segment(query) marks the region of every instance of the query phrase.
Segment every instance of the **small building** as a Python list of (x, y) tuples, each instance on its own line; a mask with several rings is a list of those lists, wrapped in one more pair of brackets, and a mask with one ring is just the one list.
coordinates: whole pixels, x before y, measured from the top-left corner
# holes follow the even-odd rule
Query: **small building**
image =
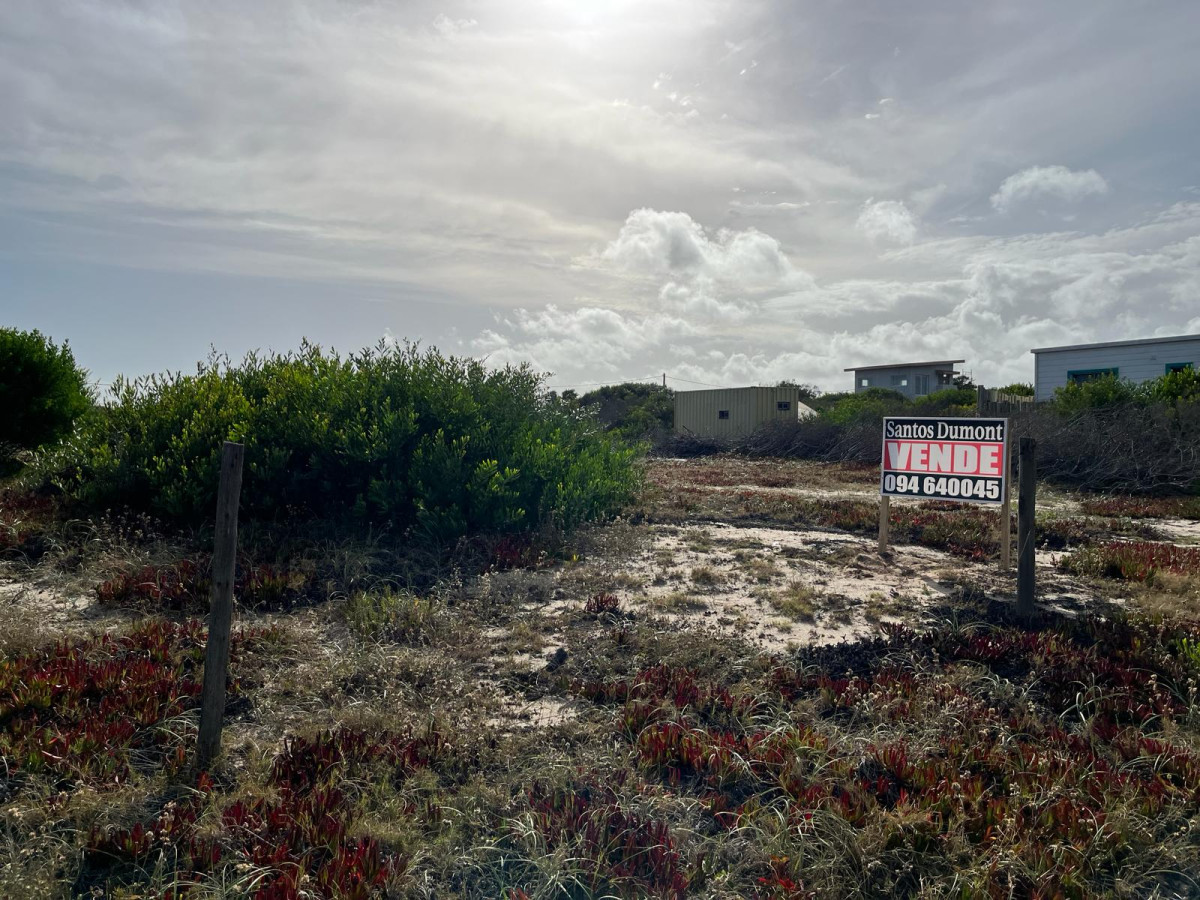
[(741, 437), (749, 434), (765, 423), (775, 421), (794, 421), (816, 414), (812, 409), (800, 401), (799, 390), (794, 387), (745, 387), (722, 389), (676, 391), (674, 395), (674, 432), (709, 437)]
[(1035, 359), (1034, 376), (1035, 400), (1039, 402), (1053, 399), (1055, 391), (1072, 382), (1081, 383), (1109, 375), (1139, 383), (1159, 377), (1173, 370), (1200, 367), (1200, 335), (1184, 335), (1171, 337), (1151, 338), (1031, 349)]
[(952, 387), (956, 371), (954, 366), (966, 360), (949, 360), (916, 362), (848, 368), (843, 371), (854, 373), (854, 393), (861, 392), (873, 388), (884, 388), (898, 392), (911, 399)]

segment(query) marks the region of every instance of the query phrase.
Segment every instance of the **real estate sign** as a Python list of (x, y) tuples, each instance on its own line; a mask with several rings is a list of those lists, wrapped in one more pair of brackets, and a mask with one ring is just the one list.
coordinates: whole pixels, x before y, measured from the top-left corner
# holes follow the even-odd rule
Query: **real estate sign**
[(1003, 503), (1005, 496), (1008, 419), (909, 417), (884, 419), (881, 495), (993, 504)]

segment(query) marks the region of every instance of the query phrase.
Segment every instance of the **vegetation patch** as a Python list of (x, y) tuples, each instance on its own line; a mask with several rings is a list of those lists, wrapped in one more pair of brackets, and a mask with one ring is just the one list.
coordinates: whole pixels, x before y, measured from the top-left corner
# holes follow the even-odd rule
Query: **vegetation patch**
[(1147, 518), (1200, 520), (1200, 497), (1153, 497), (1116, 496), (1110, 497), (1085, 498), (1081, 503), (1082, 510), (1085, 514), (1108, 517)]
[(1190, 831), (1200, 820), (1200, 757), (1195, 749), (1196, 671), (1189, 649), (1200, 634), (1198, 625), (1134, 619), (1050, 626), (1033, 632), (1005, 626), (971, 630), (945, 628), (921, 634), (893, 625), (883, 643), (862, 645), (861, 675), (827, 667), (775, 666), (761, 685), (730, 685), (692, 671), (657, 664), (629, 678), (579, 684), (580, 697), (615, 708), (614, 733), (627, 741), (641, 771), (667, 791), (702, 805), (716, 827), (772, 849), (770, 862), (761, 855), (759, 879), (779, 878), (816, 888), (820, 896), (907, 896), (935, 886), (961, 896), (1090, 896), (1118, 891), (1147, 894), (1200, 875)]
[(410, 644), (426, 644), (432, 642), (439, 632), (443, 619), (443, 610), (437, 598), (431, 595), (422, 596), (412, 592), (386, 587), (380, 590), (355, 592), (347, 601), (345, 613), (348, 624), (360, 638)]
[(409, 864), (406, 855), (385, 848), (376, 838), (356, 833), (362, 813), (364, 788), (374, 778), (396, 785), (445, 758), (451, 749), (442, 734), (432, 730), (414, 737), (342, 728), (309, 738), (292, 737), (273, 763), (264, 795), (219, 804), (219, 831), (198, 828), (198, 818), (210, 800), (212, 781), (204, 778), (186, 801), (174, 804), (151, 822), (93, 834), (85, 854), (87, 861), (82, 881), (109, 884), (135, 874), (154, 855), (166, 853), (173, 859), (177, 886), (167, 893), (172, 898), (187, 896), (207, 878), (226, 870), (254, 874), (239, 887), (257, 900), (298, 897), (315, 890), (322, 897), (363, 898), (387, 895)]
[[(0, 662), (0, 756), (5, 772), (0, 793), (11, 792), (28, 776), (48, 779), (61, 790), (78, 783), (114, 786), (127, 780), (132, 767), (177, 771), (185, 762), (195, 725), (184, 715), (198, 708), (206, 634), (200, 621), (181, 624), (148, 620), (124, 636), (105, 635), (81, 641), (63, 641), (51, 647)], [(236, 632), (231, 639), (231, 664), (236, 664), (241, 656), (279, 638), (277, 631), (256, 629)], [(242, 689), (236, 676), (230, 682), (230, 693), (237, 697)]]
[(793, 581), (785, 588), (777, 592), (773, 592), (768, 595), (768, 600), (770, 604), (776, 611), (790, 619), (810, 623), (815, 621), (817, 609), (816, 601), (820, 594), (814, 588), (801, 582)]
[(112, 403), (96, 409), (79, 432), (60, 449), (43, 457), (36, 468), (39, 479), (58, 484), (85, 508), (130, 507), (147, 510), (170, 521), (194, 523), (209, 518), (215, 500), (222, 441), (237, 440), (246, 446), (241, 512), (248, 519), (315, 518), (384, 524), (447, 543), (469, 534), (529, 532), (549, 523), (564, 529), (615, 513), (636, 489), (635, 449), (604, 433), (595, 421), (543, 390), (541, 378), (525, 367), (490, 370), (479, 362), (406, 347), (379, 347), (346, 357), (307, 344), (296, 354), (249, 356), (239, 364), (215, 358), (192, 375), (169, 374), (115, 383)]
[(1165, 543), (1128, 541), (1083, 547), (1062, 559), (1058, 565), (1062, 570), (1080, 575), (1111, 578), (1150, 583), (1160, 573), (1185, 576), (1200, 575), (1200, 548), (1179, 546)]
[[(194, 611), (208, 609), (211, 586), (211, 557), (200, 556), (193, 558), (184, 558), (171, 565), (148, 565), (136, 570), (119, 573), (96, 587), (96, 595), (100, 603), (157, 612), (172, 610)], [(281, 570), (266, 564), (256, 564), (245, 558), (238, 561), (234, 589), (235, 598), (246, 607), (261, 609), (289, 609), (321, 596), (313, 573), (293, 570)]]

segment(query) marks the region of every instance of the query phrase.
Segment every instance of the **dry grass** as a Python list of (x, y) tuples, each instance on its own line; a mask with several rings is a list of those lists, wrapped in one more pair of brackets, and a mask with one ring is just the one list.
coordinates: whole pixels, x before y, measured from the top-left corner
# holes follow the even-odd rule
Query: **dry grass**
[(819, 592), (811, 586), (799, 581), (792, 581), (785, 588), (769, 595), (769, 603), (776, 611), (792, 620), (809, 623), (815, 622), (820, 596)]

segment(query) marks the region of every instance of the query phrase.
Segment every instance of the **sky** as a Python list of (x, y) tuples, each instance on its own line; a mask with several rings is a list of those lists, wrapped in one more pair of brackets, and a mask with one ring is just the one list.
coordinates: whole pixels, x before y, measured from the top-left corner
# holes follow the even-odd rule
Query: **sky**
[(1200, 4), (1193, 0), (803, 0), (510, 0), (504, 3), (365, 0), (129, 0), (4, 0), (0, 23), (0, 323), (65, 338), (96, 381), (192, 367), (214, 348), (235, 358), (252, 349), (293, 350), (303, 338), (344, 351), (404, 339), (501, 364), (529, 363), (559, 388), (663, 377), (675, 388), (804, 382), (832, 391), (851, 388), (850, 366), (954, 358), (981, 384), (1032, 381), (1032, 347), (1200, 332)]

